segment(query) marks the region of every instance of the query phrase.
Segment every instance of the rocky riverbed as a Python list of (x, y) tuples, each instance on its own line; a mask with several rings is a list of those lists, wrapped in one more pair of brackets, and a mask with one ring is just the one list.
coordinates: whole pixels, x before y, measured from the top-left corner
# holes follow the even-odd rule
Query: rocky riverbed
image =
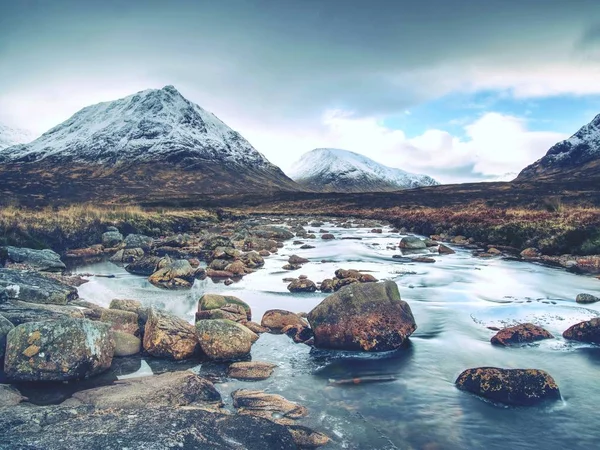
[(98, 246), (72, 252), (64, 259), (74, 276), (57, 275), (63, 268), (57, 255), (10, 249), (0, 272), (0, 345), (6, 352), (0, 392), (1, 427), (5, 448), (68, 448), (85, 445), (90, 448), (351, 448), (355, 449), (434, 448), (588, 448), (596, 442), (595, 405), (600, 393), (594, 375), (600, 355), (596, 352), (599, 280), (543, 265), (540, 255), (479, 246), (463, 236), (408, 236), (384, 223), (348, 220), (275, 218), (224, 224), (201, 233), (149, 238), (108, 229)]

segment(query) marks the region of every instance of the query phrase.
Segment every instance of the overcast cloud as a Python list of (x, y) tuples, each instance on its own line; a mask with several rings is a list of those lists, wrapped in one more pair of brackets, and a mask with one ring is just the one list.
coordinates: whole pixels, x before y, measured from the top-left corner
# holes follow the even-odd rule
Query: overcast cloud
[[(543, 155), (551, 145), (577, 129), (532, 128), (533, 118), (496, 109), (493, 104), (465, 123), (459, 135), (452, 135), (445, 126), (430, 128), (426, 117), (420, 117), (422, 124), (418, 132), (388, 125), (388, 119), (456, 92), (475, 95), (483, 91), (497, 91), (518, 101), (559, 96), (592, 97), (600, 94), (600, 2), (593, 0), (492, 0), (368, 1), (358, 0), (152, 1), (1, 1), (0, 5), (0, 122), (42, 133), (88, 104), (118, 98), (146, 88), (174, 84), (186, 97), (214, 113), (248, 139), (272, 161), (285, 169), (304, 152), (316, 147), (338, 147), (360, 152), (389, 165), (430, 174), (445, 182), (490, 179), (519, 170)], [(462, 119), (462, 110), (447, 111), (447, 123)]]

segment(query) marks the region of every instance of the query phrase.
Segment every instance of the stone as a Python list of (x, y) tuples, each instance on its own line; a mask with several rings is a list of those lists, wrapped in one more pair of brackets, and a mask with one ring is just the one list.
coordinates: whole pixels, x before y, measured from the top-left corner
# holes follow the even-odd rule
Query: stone
[(289, 325), (283, 328), (281, 332), (291, 338), (296, 343), (303, 343), (314, 337), (313, 333), (311, 328), (306, 325), (294, 324), (296, 325)]
[(438, 247), (438, 253), (441, 254), (446, 254), (446, 255), (450, 254), (454, 254), (456, 253), (454, 250), (447, 246), (443, 244), (440, 244)]
[(282, 241), (294, 238), (294, 235), (292, 232), (285, 228), (273, 226), (261, 226), (252, 229), (251, 231), (252, 235), (260, 238), (267, 239), (272, 239), (278, 241)]
[(0, 384), (0, 409), (8, 407), (13, 407), (26, 400), (16, 388), (10, 385), (4, 384)]
[(321, 239), (324, 240), (334, 240), (335, 238), (335, 236), (333, 234), (329, 233), (325, 233), (321, 235)]
[(111, 366), (114, 350), (114, 342), (110, 334), (109, 325), (84, 319), (66, 318), (51, 322), (31, 322), (17, 326), (8, 333), (4, 368), (7, 378), (17, 381), (63, 381), (87, 378), (103, 372)]
[(307, 427), (298, 425), (289, 425), (287, 427), (298, 447), (302, 449), (308, 449), (321, 447), (329, 443), (331, 439), (327, 435), (313, 430)]
[(299, 278), (292, 281), (286, 288), (291, 292), (316, 292), (317, 288), (316, 284), (312, 281), (308, 279), (301, 279)]
[(521, 252), (520, 256), (526, 259), (536, 258), (540, 258), (541, 254), (538, 249), (534, 248), (527, 248)]
[(400, 348), (417, 327), (409, 305), (401, 299), (397, 284), (390, 280), (377, 283), (355, 283), (345, 287), (327, 297), (308, 314), (308, 320), (313, 331), (316, 347), (346, 350), (371, 351), (386, 351)]
[[(263, 267), (265, 263), (263, 256), (259, 252), (251, 251), (240, 255), (240, 261), (248, 268), (253, 269)], [(265, 251), (267, 250), (263, 250), (263, 252)], [(270, 255), (265, 255), (268, 256)]]
[(230, 278), (235, 277), (233, 273), (222, 270), (218, 270), (208, 269), (206, 271), (206, 276), (210, 277), (211, 278)]
[(576, 302), (582, 304), (588, 304), (595, 303), (599, 301), (600, 301), (600, 298), (597, 297), (593, 295), (585, 293), (580, 293), (582, 294), (578, 294), (576, 298)]
[(128, 234), (124, 241), (125, 249), (141, 249), (145, 252), (150, 250), (154, 246), (154, 241), (151, 237), (139, 234)]
[(321, 282), (320, 286), (320, 290), (325, 293), (334, 292), (334, 287), (333, 280), (331, 279), (325, 279)]
[[(5, 351), (6, 345), (6, 338), (8, 334), (15, 326), (7, 319), (4, 316), (0, 315), (0, 364), (4, 358)], [(1, 369), (1, 363), (0, 366)]]
[(171, 262), (168, 257), (164, 258), (150, 255), (146, 255), (136, 260), (125, 266), (125, 270), (130, 273), (137, 275), (146, 276), (150, 276), (165, 265)]
[(250, 353), (252, 342), (259, 338), (254, 333), (244, 326), (232, 321), (224, 319), (216, 319), (214, 320), (201, 320), (196, 323), (196, 331), (200, 347), (206, 356), (213, 360), (233, 360), (242, 358), (246, 356)]
[(425, 249), (426, 245), (425, 241), (424, 241), (419, 238), (415, 236), (406, 236), (401, 239), (399, 244), (399, 248), (403, 249), (412, 250)]
[(301, 265), (310, 262), (308, 259), (295, 255), (291, 255), (288, 259), (288, 263), (292, 265)]
[(246, 267), (242, 261), (238, 260), (228, 264), (224, 269), (224, 270), (233, 274), (233, 275), (238, 277), (243, 276), (246, 274)]
[(198, 342), (195, 327), (184, 320), (165, 312), (150, 308), (148, 315), (148, 319), (146, 323), (143, 341), (143, 348), (149, 354), (156, 357), (177, 360), (189, 359), (197, 353), (198, 347)]
[[(250, 321), (252, 318), (252, 313), (249, 305), (237, 297), (217, 294), (204, 294), (200, 299), (199, 298), (197, 312), (217, 310), (222, 310), (230, 312), (234, 312), (240, 316), (239, 320), (235, 321), (241, 321), (245, 320)], [(242, 311), (230, 309), (233, 306), (241, 307)]]
[(460, 390), (466, 391), (493, 401), (509, 405), (522, 406), (534, 405), (546, 400), (557, 400), (561, 398), (558, 386), (553, 378), (545, 371), (534, 369), (506, 369), (491, 367), (481, 367), (466, 370), (460, 374), (455, 383)]
[(289, 325), (294, 325), (305, 326), (306, 322), (296, 314), (289, 311), (276, 309), (266, 311), (262, 318), (261, 323), (262, 326), (268, 328), (273, 334), (281, 334), (284, 328)]
[(34, 271), (24, 271), (2, 268), (0, 268), (0, 288), (4, 288), (9, 298), (26, 302), (44, 304), (49, 304), (64, 305), (78, 297), (77, 289), (50, 278), (45, 277)]
[(256, 334), (260, 334), (265, 333), (270, 331), (268, 328), (264, 327), (257, 323), (255, 322), (249, 321), (243, 324), (245, 326)]
[(61, 261), (60, 256), (55, 252), (49, 249), (39, 250), (27, 248), (19, 248), (11, 246), (7, 246), (6, 249), (8, 258), (8, 262), (22, 264), (32, 269), (41, 271), (56, 272), (63, 272), (66, 268), (65, 264)]
[(434, 258), (433, 258), (422, 256), (418, 257), (416, 257), (410, 258), (411, 262), (420, 263), (434, 263), (436, 262)]
[(313, 249), (317, 247), (314, 246), (309, 244), (305, 244), (298, 248), (303, 249)]
[(148, 280), (155, 286), (168, 289), (191, 288), (195, 280), (196, 269), (193, 268), (187, 260), (176, 260), (158, 270), (150, 276)]
[(590, 343), (600, 344), (600, 318), (593, 318), (593, 319), (573, 325), (563, 332), (563, 337), (566, 339)]
[(166, 406), (175, 407), (201, 405), (205, 404), (221, 406), (222, 402), (221, 396), (211, 382), (190, 371), (170, 372), (147, 377), (122, 380), (115, 384), (76, 392), (72, 397), (85, 404), (92, 405), (98, 409), (138, 408), (142, 410), (152, 407)]
[(118, 331), (131, 334), (132, 335), (139, 336), (140, 333), (138, 319), (138, 315), (133, 312), (114, 309), (103, 309), (100, 319), (101, 322), (108, 323), (113, 331)]
[(112, 248), (116, 247), (122, 243), (124, 239), (123, 235), (119, 231), (115, 229), (116, 230), (111, 230), (103, 233), (102, 238), (102, 245), (106, 248)]
[[(231, 393), (233, 400), (233, 406), (237, 409), (239, 413), (252, 415), (269, 419), (282, 424), (293, 424), (293, 420), (308, 416), (308, 411), (305, 407), (284, 398), (283, 396), (275, 394), (268, 394), (259, 390), (239, 389)], [(283, 417), (280, 419), (276, 419), (277, 414)]]
[(109, 305), (109, 309), (119, 310), (132, 312), (137, 314), (141, 324), (143, 323), (142, 328), (144, 324), (145, 325), (148, 315), (149, 308), (143, 306), (141, 302), (137, 300), (129, 299), (113, 299)]
[(130, 263), (144, 256), (144, 250), (140, 248), (133, 248), (131, 249), (122, 249), (117, 251), (109, 260), (116, 263)]
[(268, 378), (272, 375), (274, 368), (278, 366), (273, 363), (252, 361), (253, 362), (237, 362), (230, 365), (228, 369), (228, 376), (236, 379), (253, 381), (258, 380), (263, 380)]
[(522, 344), (529, 343), (545, 339), (550, 339), (555, 337), (542, 327), (530, 323), (526, 323), (510, 327), (504, 328), (491, 338), (491, 343), (495, 345), (509, 346), (515, 344)]
[(301, 265), (286, 264), (281, 268), (284, 270), (292, 271), (297, 270), (301, 268)]
[(205, 239), (203, 243), (203, 248), (206, 250), (213, 250), (219, 247), (226, 247), (233, 248), (233, 244), (228, 236), (224, 236), (218, 235), (214, 235)]
[(86, 315), (92, 311), (88, 309), (84, 309), (69, 305), (38, 304), (13, 300), (9, 300), (8, 302), (0, 304), (0, 314), (10, 321), (15, 326), (30, 322), (36, 322), (48, 320), (57, 320), (63, 318), (86, 318)]
[(118, 357), (131, 356), (135, 355), (140, 353), (142, 344), (140, 338), (129, 333), (118, 331), (113, 331), (112, 333), (113, 339), (115, 343), (114, 356)]

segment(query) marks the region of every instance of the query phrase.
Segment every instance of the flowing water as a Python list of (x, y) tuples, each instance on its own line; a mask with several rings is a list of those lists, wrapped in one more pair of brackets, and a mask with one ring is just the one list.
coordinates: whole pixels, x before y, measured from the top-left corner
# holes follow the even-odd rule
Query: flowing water
[[(308, 240), (316, 249), (301, 250), (289, 240), (278, 254), (267, 257), (265, 267), (228, 287), (208, 279), (196, 282), (191, 291), (165, 291), (150, 285), (145, 278), (128, 274), (122, 267), (106, 262), (79, 267), (78, 271), (112, 275), (116, 278), (95, 277), (78, 289), (82, 298), (107, 307), (112, 298), (132, 298), (164, 308), (192, 322), (199, 297), (205, 293), (225, 293), (237, 296), (251, 305), (256, 322), (266, 310), (273, 308), (308, 312), (328, 294), (291, 294), (282, 278), (305, 274), (315, 282), (332, 276), (338, 267), (372, 271), (377, 278), (394, 280), (399, 286), (402, 298), (410, 304), (418, 326), (407, 348), (394, 352), (375, 354), (319, 351), (302, 344), (294, 344), (287, 336), (263, 334), (252, 348), (252, 360), (273, 362), (279, 365), (271, 379), (258, 382), (242, 382), (223, 378), (223, 367), (217, 364), (167, 363), (147, 358), (116, 359), (113, 373), (122, 377), (137, 371), (142, 375), (195, 366), (200, 373), (222, 377), (223, 382), (216, 385), (231, 408), (230, 392), (240, 387), (261, 389), (283, 395), (308, 407), (310, 415), (303, 423), (329, 435), (333, 441), (325, 448), (372, 449), (419, 449), (510, 448), (581, 449), (596, 448), (600, 437), (600, 347), (567, 342), (560, 336), (569, 325), (598, 316), (600, 305), (579, 306), (574, 300), (577, 293), (586, 292), (598, 295), (600, 280), (534, 264), (498, 259), (477, 259), (469, 251), (457, 249), (456, 255), (435, 256), (436, 264), (404, 263), (391, 257), (398, 254), (399, 235), (385, 228), (382, 234), (371, 233), (366, 229), (335, 228), (327, 223), (323, 226), (337, 236), (334, 241)], [(480, 366), (544, 369), (556, 379), (563, 397), (563, 401), (539, 407), (519, 408), (495, 405), (455, 388), (454, 380), (465, 369)], [(537, 323), (550, 331), (557, 338), (521, 348), (500, 348), (490, 345), (490, 326), (499, 327), (525, 321)], [(293, 253), (311, 260), (299, 271), (289, 272), (280, 269)], [(390, 381), (377, 383), (337, 384), (332, 381), (374, 375)], [(363, 240), (342, 240), (341, 237), (359, 237)]]

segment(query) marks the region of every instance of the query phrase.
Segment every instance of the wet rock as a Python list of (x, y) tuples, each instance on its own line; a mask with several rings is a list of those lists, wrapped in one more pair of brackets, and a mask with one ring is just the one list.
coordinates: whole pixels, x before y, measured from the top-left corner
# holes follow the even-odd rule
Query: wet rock
[(370, 231), (371, 233), (380, 234), (384, 231), (383, 230), (379, 228), (375, 228), (377, 229), (373, 229)]
[(545, 400), (557, 400), (561, 398), (558, 386), (552, 377), (544, 371), (535, 369), (506, 369), (490, 367), (480, 367), (466, 370), (460, 374), (455, 383), (460, 390), (464, 390), (493, 401), (509, 405), (526, 406), (537, 404)]
[(267, 250), (261, 250), (258, 252), (261, 257), (266, 257), (270, 256), (271, 253)]
[(110, 259), (111, 262), (120, 263), (130, 263), (144, 256), (144, 250), (140, 248), (129, 248), (123, 249), (117, 251)]
[(316, 284), (312, 281), (308, 279), (301, 279), (299, 278), (292, 281), (286, 288), (291, 292), (316, 292), (317, 288)]
[(228, 376), (232, 378), (243, 380), (263, 380), (268, 378), (272, 375), (274, 368), (278, 366), (273, 363), (252, 361), (253, 362), (237, 362), (230, 365), (228, 369)]
[[(290, 401), (279, 395), (266, 393), (258, 390), (239, 389), (231, 393), (233, 400), (233, 406), (242, 414), (247, 414), (265, 418), (280, 423), (293, 424), (293, 420), (308, 416), (308, 411), (305, 407)], [(280, 419), (274, 418), (278, 415), (282, 417)]]
[(140, 338), (129, 333), (118, 331), (113, 331), (112, 333), (113, 339), (115, 343), (114, 356), (118, 357), (131, 356), (140, 353), (141, 349), (141, 342)]
[(114, 342), (111, 337), (108, 324), (90, 321), (86, 319), (72, 319), (68, 318), (50, 322), (31, 322), (17, 326), (8, 333), (5, 360), (5, 372), (9, 379), (21, 381), (62, 381), (87, 378), (98, 374), (110, 368), (114, 351)]
[(8, 256), (7, 261), (25, 265), (32, 269), (41, 271), (58, 272), (63, 272), (66, 268), (65, 264), (60, 260), (60, 256), (55, 252), (49, 249), (38, 250), (27, 248), (19, 248), (11, 246), (5, 247)]
[(300, 265), (286, 264), (281, 268), (284, 270), (292, 271), (300, 269), (302, 266)]
[(4, 384), (0, 384), (0, 409), (8, 407), (12, 407), (17, 405), (23, 401), (26, 400), (17, 389), (10, 385)]
[(187, 260), (176, 260), (155, 272), (147, 279), (154, 285), (160, 287), (169, 289), (190, 288), (194, 283), (196, 271)]
[(284, 328), (289, 325), (294, 325), (305, 326), (306, 322), (296, 314), (289, 311), (276, 309), (266, 311), (262, 318), (261, 323), (262, 326), (268, 328), (273, 334), (281, 334)]
[(144, 410), (151, 407), (164, 406), (176, 407), (181, 406), (190, 406), (207, 404), (220, 405), (222, 400), (220, 395), (211, 382), (189, 371), (179, 371), (148, 377), (129, 379), (120, 381), (116, 384), (86, 390), (75, 393), (73, 397), (84, 404), (92, 405), (98, 409), (140, 408)]
[(211, 278), (218, 278), (216, 279), (223, 278), (230, 278), (234, 277), (233, 273), (222, 270), (219, 270), (207, 269), (205, 273), (207, 274), (205, 275)]
[(224, 271), (226, 267), (230, 264), (230, 261), (225, 259), (215, 259), (209, 264), (208, 268), (212, 270), (219, 271)]
[(126, 271), (130, 273), (136, 275), (146, 276), (150, 276), (158, 270), (171, 262), (170, 258), (166, 257), (166, 258), (155, 256), (149, 255), (138, 259), (124, 267)]
[(114, 309), (103, 309), (100, 319), (101, 322), (108, 323), (113, 331), (118, 331), (131, 334), (139, 337), (140, 333), (138, 319), (138, 315), (133, 312)]
[(201, 313), (212, 311), (219, 311), (227, 314), (222, 317), (213, 317), (216, 318), (228, 318), (237, 322), (251, 321), (252, 316), (251, 309), (249, 305), (237, 297), (231, 296), (227, 296), (216, 294), (204, 294), (198, 302), (196, 320), (201, 320), (208, 317), (203, 317)]
[(334, 240), (335, 238), (335, 236), (333, 234), (329, 233), (325, 233), (321, 235), (321, 239), (324, 240)]
[(455, 254), (456, 252), (454, 250), (447, 246), (443, 244), (440, 244), (438, 248), (438, 253), (441, 254)]
[(116, 247), (122, 243), (124, 239), (123, 235), (119, 231), (115, 229), (116, 230), (111, 230), (103, 233), (102, 238), (102, 245), (106, 248), (112, 248)]
[(418, 257), (416, 257), (410, 258), (411, 262), (420, 263), (434, 263), (436, 262), (434, 258), (433, 258), (422, 256)]
[(314, 246), (309, 244), (305, 244), (301, 246), (300, 249), (313, 249), (317, 247)]
[[(277, 241), (272, 239), (265, 239), (256, 237), (252, 237), (245, 240), (243, 246), (245, 251), (251, 250), (262, 251), (267, 251), (277, 246)], [(260, 256), (265, 256), (264, 254)]]
[(255, 322), (249, 321), (243, 324), (245, 326), (252, 331), (257, 334), (260, 334), (265, 333), (270, 331), (268, 328), (264, 327), (257, 323)]
[(589, 304), (594, 303), (600, 301), (600, 298), (597, 297), (590, 294), (584, 293), (580, 293), (582, 294), (578, 294), (576, 298), (576, 302), (582, 304)]
[(177, 360), (181, 360), (191, 358), (197, 352), (198, 344), (195, 327), (184, 320), (163, 311), (159, 311), (153, 308), (148, 312), (148, 319), (146, 323), (143, 342), (143, 347), (146, 352), (155, 357)]
[(1, 363), (4, 357), (6, 345), (6, 340), (7, 334), (15, 327), (12, 323), (2, 315), (0, 315), (0, 368), (2, 368)]
[(309, 313), (308, 318), (315, 337), (315, 347), (349, 350), (374, 351), (386, 351), (400, 348), (417, 327), (409, 305), (401, 299), (396, 283), (388, 281), (377, 283), (355, 283), (345, 287), (327, 297)]
[(310, 262), (308, 259), (300, 257), (296, 255), (293, 255), (289, 257), (288, 262), (289, 264), (297, 266), (297, 265), (301, 265)]
[(232, 321), (224, 319), (216, 319), (214, 320), (201, 320), (196, 323), (196, 330), (200, 346), (202, 350), (210, 359), (217, 360), (233, 360), (245, 357), (250, 353), (252, 343), (259, 337), (242, 325)]
[(320, 288), (321, 292), (327, 293), (330, 292), (334, 292), (334, 280), (330, 279), (325, 279), (320, 283)]
[(140, 328), (144, 328), (146, 322), (148, 317), (149, 308), (142, 305), (140, 301), (131, 299), (113, 299), (109, 305), (109, 309), (119, 310), (132, 312), (138, 315), (140, 326)]
[(24, 271), (0, 268), (0, 288), (4, 288), (9, 298), (31, 303), (50, 304), (65, 305), (68, 301), (78, 298), (77, 289), (59, 282), (53, 279), (45, 277), (34, 271)]
[(529, 343), (545, 339), (550, 339), (555, 337), (542, 327), (530, 323), (526, 323), (510, 327), (504, 328), (491, 338), (491, 343), (497, 345), (508, 346), (516, 344), (522, 344)]
[(424, 249), (426, 248), (426, 243), (418, 237), (414, 236), (406, 236), (401, 239), (399, 245), (400, 248), (403, 249), (413, 250)]
[(600, 318), (595, 318), (588, 321), (586, 321), (573, 325), (563, 332), (563, 337), (566, 339), (590, 343), (600, 344)]
[(299, 448), (306, 449), (318, 448), (327, 444), (330, 442), (330, 438), (324, 434), (313, 430), (305, 426), (293, 425), (288, 425), (288, 429)]
[(536, 258), (540, 257), (542, 255), (541, 254), (538, 249), (534, 248), (527, 248), (521, 252), (520, 256), (527, 259)]
[(153, 247), (154, 241), (151, 237), (139, 234), (128, 234), (124, 241), (125, 249), (141, 249), (145, 252), (150, 250)]
[(283, 328), (281, 332), (291, 338), (296, 343), (304, 343), (310, 339), (314, 336), (312, 331), (308, 325), (304, 324), (297, 324), (293, 325), (289, 325)]

